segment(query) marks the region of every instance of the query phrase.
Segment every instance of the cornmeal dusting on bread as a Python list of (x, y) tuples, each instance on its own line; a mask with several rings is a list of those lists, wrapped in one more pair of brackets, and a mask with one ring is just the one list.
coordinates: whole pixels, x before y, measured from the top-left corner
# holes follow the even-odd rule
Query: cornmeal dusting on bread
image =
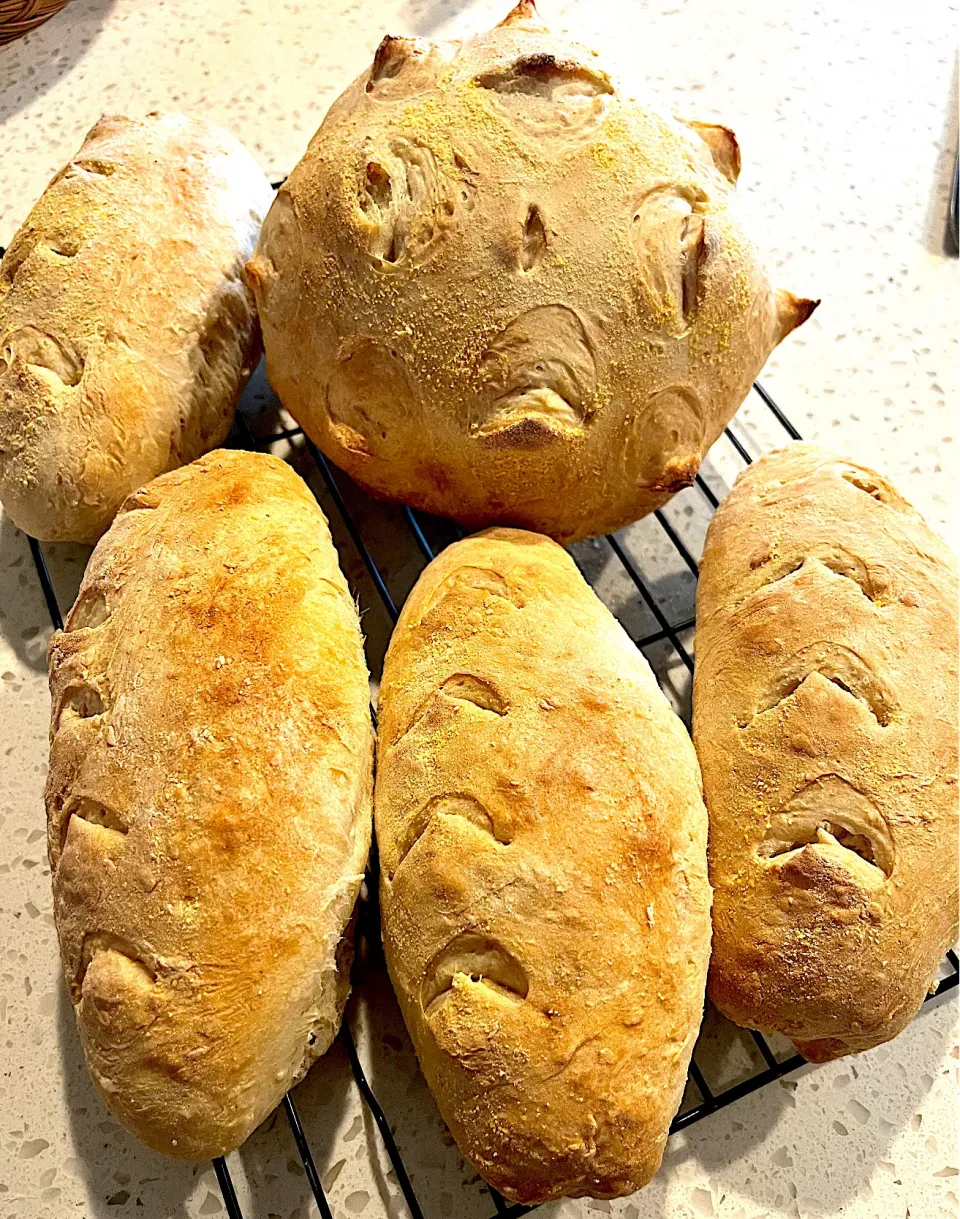
[(582, 1195), (606, 1198), (632, 1193), (655, 1173), (681, 1093), (701, 1014), (710, 937), (705, 815), (693, 747), (639, 652), (581, 578), (568, 554), (545, 537), (511, 529), (491, 529), (447, 548), (423, 573), (405, 605), (388, 651), (380, 694), (376, 817), (381, 866), (381, 909), (388, 966), (425, 1075), (461, 1151), (493, 1186), (524, 1203)]
[[(771, 289), (756, 255), (741, 233), (733, 194), (740, 156), (733, 133), (717, 125), (681, 122), (651, 99), (631, 100), (602, 69), (593, 53), (548, 32), (530, 5), (493, 30), (457, 44), (388, 37), (369, 68), (337, 101), (272, 207), (247, 275), (258, 300), (270, 380), (285, 405), (324, 451), (370, 491), (477, 526), (500, 522), (540, 530), (562, 541), (613, 530), (655, 508), (694, 477), (703, 455), (733, 414), (774, 345), (807, 316), (814, 304)], [(674, 392), (680, 415), (673, 427), (665, 391)], [(687, 406), (700, 403), (695, 427)]]
[(882, 477), (814, 445), (797, 444), (762, 458), (742, 474), (709, 527), (698, 589), (694, 732), (710, 817), (710, 866), (715, 895), (710, 994), (721, 1011), (742, 1025), (784, 1033), (814, 1062), (877, 1046), (900, 1032), (917, 1012), (946, 949), (957, 936), (957, 564), (951, 552)]

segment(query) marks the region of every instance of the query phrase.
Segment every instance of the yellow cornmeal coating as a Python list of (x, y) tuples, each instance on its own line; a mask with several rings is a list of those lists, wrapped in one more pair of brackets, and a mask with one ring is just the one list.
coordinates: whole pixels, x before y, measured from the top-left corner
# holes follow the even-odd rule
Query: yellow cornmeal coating
[(648, 512), (693, 480), (705, 451), (733, 415), (773, 346), (810, 313), (814, 303), (772, 291), (735, 215), (736, 140), (723, 127), (679, 122), (649, 99), (631, 100), (609, 79), (593, 53), (552, 35), (537, 23), (531, 5), (520, 5), (499, 28), (459, 44), (385, 38), (371, 67), (338, 100), (273, 204), (248, 273), (261, 315), (269, 378), (285, 405), (326, 453), (370, 491), (477, 526), (510, 522), (565, 540), (608, 531)]
[(786, 1034), (812, 1062), (874, 1047), (898, 1034), (915, 1015), (957, 930), (957, 568), (954, 556), (882, 476), (815, 445), (796, 444), (762, 458), (742, 474), (710, 524), (698, 588), (694, 731), (710, 818), (710, 865), (715, 894), (710, 993), (718, 1008), (739, 1024)]
[(385, 953), (402, 1010), (429, 1085), (461, 1151), (492, 1185), (516, 1200), (538, 1203), (563, 1196), (612, 1197), (635, 1192), (657, 1171), (700, 1023), (710, 939), (710, 892), (706, 874), (706, 818), (693, 746), (640, 653), (584, 581), (567, 553), (542, 535), (495, 527), (449, 547), (422, 574), (406, 603), (387, 653), (380, 696), (375, 809)]

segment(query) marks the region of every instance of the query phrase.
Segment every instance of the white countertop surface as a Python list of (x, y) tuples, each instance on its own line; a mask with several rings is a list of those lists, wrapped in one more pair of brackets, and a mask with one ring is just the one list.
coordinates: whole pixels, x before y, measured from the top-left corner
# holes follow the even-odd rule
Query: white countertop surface
[[(615, 57), (623, 72), (647, 78), (683, 116), (726, 121), (738, 133), (745, 163), (739, 185), (750, 230), (784, 288), (824, 299), (814, 318), (775, 353), (762, 379), (802, 432), (883, 470), (955, 547), (957, 542), (956, 417), (957, 263), (942, 250), (946, 205), (956, 143), (955, 5), (940, 0), (812, 5), (803, 0), (542, 1), (541, 15)], [(0, 51), (0, 244), (5, 245), (37, 196), (101, 113), (165, 108), (199, 112), (229, 128), (251, 148), (274, 180), (290, 170), (331, 101), (368, 60), (383, 33), (460, 34), (489, 26), (504, 15), (508, 0), (219, 0), (73, 0), (64, 11), (31, 36)], [(109, 1118), (86, 1077), (60, 978), (52, 920), (42, 800), (48, 712), (44, 655), (49, 621), (24, 537), (0, 516), (0, 1218), (223, 1215), (212, 1168), (171, 1163), (145, 1150)], [(642, 1193), (624, 1201), (565, 1203), (542, 1209), (543, 1218), (607, 1213), (629, 1219), (835, 1219), (931, 1219), (958, 1214), (957, 1086), (959, 1061), (954, 1001), (931, 1003), (897, 1041), (859, 1057), (793, 1074), (671, 1138), (661, 1174)], [(485, 1219), (494, 1209), (456, 1154), (410, 1058), (387, 986), (373, 979), (363, 1015), (374, 1014), (373, 1069), (428, 1219)], [(339, 1048), (314, 1068), (297, 1096), (337, 1217), (407, 1214)], [(251, 1192), (244, 1214), (302, 1219), (317, 1214), (285, 1126), (276, 1120), (259, 1131), (230, 1163)], [(76, 585), (86, 553), (80, 548), (50, 548), (62, 586)]]

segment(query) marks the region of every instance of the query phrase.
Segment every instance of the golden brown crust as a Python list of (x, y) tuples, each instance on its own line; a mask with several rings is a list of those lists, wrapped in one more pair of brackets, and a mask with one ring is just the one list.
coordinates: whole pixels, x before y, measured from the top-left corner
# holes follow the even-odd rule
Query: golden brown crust
[(242, 279), (242, 269), (253, 248), (273, 192), (255, 161), (233, 137), (203, 121), (174, 114), (151, 114), (142, 119), (106, 116), (93, 127), (75, 158), (54, 178), (15, 236), (0, 266), (0, 500), (17, 525), (40, 539), (96, 542), (127, 495), (155, 476), (191, 460), (222, 442), (229, 429), (238, 396), (259, 355), (259, 334), (251, 296)]
[(459, 1147), (486, 1179), (511, 1198), (533, 1203), (566, 1195), (620, 1196), (640, 1188), (658, 1168), (671, 1119), (678, 1106), (701, 1013), (710, 934), (704, 812), (694, 749), (639, 652), (581, 578), (568, 554), (542, 535), (493, 528), (448, 548), (422, 575), (405, 606), (387, 655), (381, 692), (376, 811), (384, 940), (391, 975), (426, 1078)]
[(321, 511), (302, 481), (279, 460), (264, 455), (219, 451), (149, 484), (129, 499), (93, 554), (65, 631), (51, 639), (51, 763), (46, 795), (55, 910), (65, 972), (91, 1077), (114, 1114), (152, 1148), (185, 1158), (206, 1159), (238, 1147), (335, 1036), (348, 987), (341, 938), (356, 898), (370, 840), (372, 751), (367, 679), (358, 620)]
[(718, 1007), (739, 1024), (785, 1033), (812, 1062), (879, 1045), (902, 1030), (918, 1009), (944, 952), (957, 934), (957, 565), (952, 553), (883, 477), (814, 445), (797, 444), (766, 456), (744, 472), (711, 523), (702, 562), (698, 596), (694, 731), (710, 817), (710, 868), (715, 892), (710, 994)]
[(248, 272), (261, 315), (269, 377), (284, 404), (325, 452), (368, 490), (478, 527), (499, 522), (540, 530), (562, 540), (609, 531), (652, 510), (689, 481), (778, 340), (801, 319), (797, 309), (782, 311), (738, 222), (732, 183), (740, 166), (734, 134), (715, 124), (682, 124), (651, 101), (630, 99), (587, 51), (540, 26), (532, 4), (520, 3), (498, 28), (461, 44), (390, 38), (382, 44), (373, 65), (337, 101), (273, 204)]

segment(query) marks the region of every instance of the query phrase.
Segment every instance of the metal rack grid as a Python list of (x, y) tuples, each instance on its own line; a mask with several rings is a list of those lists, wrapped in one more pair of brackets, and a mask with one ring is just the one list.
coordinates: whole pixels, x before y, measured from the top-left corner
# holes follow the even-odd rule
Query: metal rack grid
[[(390, 579), (381, 568), (347, 499), (355, 504), (365, 498), (346, 475), (333, 469), (318, 448), (295, 426), (283, 426), (256, 436), (247, 413), (240, 409), (228, 445), (262, 451), (287, 443), (311, 461), (389, 621), (396, 622), (402, 598), (390, 590)], [(672, 615), (656, 593), (623, 532), (604, 540), (656, 629), (630, 636), (651, 662), (660, 681), (673, 659), (651, 654), (665, 647), (690, 676), (694, 672), (688, 637), (696, 622), (690, 612)], [(764, 1066), (731, 1085), (717, 1089), (710, 1086), (694, 1051), (685, 1099), (670, 1131), (675, 1133), (806, 1064), (802, 1056), (779, 1049), (758, 1032), (747, 1032)], [(388, 1119), (370, 1085), (359, 1056), (347, 1014), (339, 1035), (360, 1094), (376, 1125), (412, 1219), (427, 1219), (412, 1185)], [(321, 1219), (335, 1219), (291, 1092), (281, 1104)], [(402, 507), (403, 520), (424, 562), (429, 562), (442, 546), (462, 535), (456, 527)], [(652, 518), (689, 578), (696, 580), (699, 565), (677, 519), (660, 509)], [(30, 548), (54, 628), (62, 628), (62, 613), (41, 546), (31, 537)], [(246, 1219), (226, 1162), (223, 1158), (213, 1161), (228, 1219)], [(758, 382), (753, 388), (779, 434), (796, 440), (801, 436), (768, 393)], [(717, 479), (707, 480), (707, 462), (696, 480), (696, 492), (708, 514), (713, 512), (723, 494)], [(958, 986), (960, 962), (952, 949), (944, 961), (938, 986), (931, 999)], [(723, 435), (741, 467), (753, 461), (747, 443), (728, 426)], [(496, 1216), (521, 1216), (537, 1208), (510, 1203), (490, 1188)], [(376, 883), (372, 876), (368, 885), (367, 935), (377, 936)], [(589, 564), (573, 547), (573, 557), (589, 579)], [(366, 590), (353, 589), (363, 607)], [(695, 1093), (698, 1098), (688, 1104), (687, 1097)]]

